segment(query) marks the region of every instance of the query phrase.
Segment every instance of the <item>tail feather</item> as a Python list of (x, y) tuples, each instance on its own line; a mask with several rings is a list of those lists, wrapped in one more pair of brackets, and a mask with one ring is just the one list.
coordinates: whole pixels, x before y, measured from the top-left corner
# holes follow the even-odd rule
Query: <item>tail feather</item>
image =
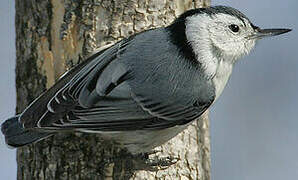
[(5, 137), (6, 144), (14, 148), (26, 145), (43, 139), (49, 136), (53, 135), (53, 133), (44, 132), (40, 132), (28, 129), (24, 129), (23, 125), (19, 122), (19, 115), (16, 116), (11, 118), (5, 121), (1, 126), (1, 130)]

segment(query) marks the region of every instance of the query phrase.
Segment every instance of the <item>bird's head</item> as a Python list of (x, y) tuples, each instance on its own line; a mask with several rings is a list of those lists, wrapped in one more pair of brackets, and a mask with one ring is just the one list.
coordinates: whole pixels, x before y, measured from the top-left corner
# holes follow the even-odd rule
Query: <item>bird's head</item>
[(244, 14), (234, 8), (223, 6), (215, 6), (213, 7), (196, 9), (188, 11), (183, 14), (171, 25), (182, 32), (184, 29), (186, 45), (189, 46), (198, 58), (206, 59), (209, 56), (216, 56), (221, 59), (228, 60), (234, 62), (242, 56), (247, 54), (252, 50), (256, 43), (256, 41), (265, 37), (273, 36), (285, 33), (290, 31), (290, 29), (262, 29), (254, 25), (250, 21)]

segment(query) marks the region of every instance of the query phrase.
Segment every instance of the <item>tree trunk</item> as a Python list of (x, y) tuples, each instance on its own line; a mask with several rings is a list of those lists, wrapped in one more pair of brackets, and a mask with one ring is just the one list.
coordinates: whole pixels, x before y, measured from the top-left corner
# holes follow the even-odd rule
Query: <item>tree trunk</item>
[[(117, 41), (132, 34), (151, 28), (163, 26), (172, 22), (178, 15), (187, 10), (196, 7), (209, 6), (209, 0), (107, 0), (44, 0), (40, 1), (34, 0), (16, 0), (16, 46), (17, 54), (16, 77), (17, 99), (17, 113), (21, 112), (29, 103), (46, 89), (53, 85), (62, 73), (87, 57), (97, 48)], [(150, 156), (149, 158), (173, 156), (180, 158), (178, 162), (166, 169), (153, 172), (146, 171), (136, 165), (135, 160), (128, 154), (112, 145), (108, 142), (104, 142), (100, 139), (100, 135), (79, 133), (59, 134), (35, 144), (20, 148), (17, 152), (18, 172), (18, 180), (47, 179), (106, 179), (110, 180), (127, 179), (189, 179), (210, 180), (210, 152), (208, 115), (206, 114), (191, 125), (184, 131), (164, 145), (156, 149), (163, 151)]]

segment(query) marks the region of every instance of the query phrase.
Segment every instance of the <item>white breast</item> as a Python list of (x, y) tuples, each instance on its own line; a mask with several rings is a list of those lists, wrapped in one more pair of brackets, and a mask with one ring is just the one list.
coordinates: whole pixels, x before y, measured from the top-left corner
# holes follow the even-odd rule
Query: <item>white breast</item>
[(127, 148), (129, 152), (133, 153), (131, 154), (136, 154), (144, 152), (148, 152), (154, 148), (163, 144), (171, 139), (186, 128), (191, 123), (187, 123), (189, 124), (179, 125), (165, 129), (155, 130), (146, 130), (124, 131), (113, 131), (115, 132), (107, 131), (103, 131), (89, 130), (79, 129), (78, 131), (90, 133), (100, 133), (100, 135), (104, 140), (111, 141), (111, 140), (117, 143), (118, 146)]
[(215, 102), (217, 99), (221, 94), (226, 85), (227, 81), (228, 81), (231, 74), (232, 73), (233, 65), (230, 61), (222, 61), (224, 60), (220, 61), (219, 62), (217, 66), (216, 73), (213, 79), (212, 80), (215, 87)]

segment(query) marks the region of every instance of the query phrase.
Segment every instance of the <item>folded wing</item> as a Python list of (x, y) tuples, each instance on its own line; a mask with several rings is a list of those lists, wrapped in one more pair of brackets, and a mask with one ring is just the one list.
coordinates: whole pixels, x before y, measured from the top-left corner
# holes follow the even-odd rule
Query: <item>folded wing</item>
[(188, 123), (198, 117), (211, 105), (212, 101), (208, 102), (193, 103), (191, 100), (185, 99), (186, 102), (191, 102), (187, 105), (177, 103), (175, 98), (166, 100), (164, 99), (152, 98), (145, 93), (139, 92), (135, 92), (131, 87), (131, 82), (134, 81), (134, 73), (120, 62), (119, 59), (133, 41), (134, 37), (122, 40), (111, 47), (100, 52), (92, 56), (71, 70), (52, 87), (31, 104), (20, 116), (20, 120), (26, 128), (35, 128), (52, 129), (56, 130), (61, 129), (65, 129), (101, 131), (119, 131), (149, 129), (159, 129), (171, 127), (176, 125)]

